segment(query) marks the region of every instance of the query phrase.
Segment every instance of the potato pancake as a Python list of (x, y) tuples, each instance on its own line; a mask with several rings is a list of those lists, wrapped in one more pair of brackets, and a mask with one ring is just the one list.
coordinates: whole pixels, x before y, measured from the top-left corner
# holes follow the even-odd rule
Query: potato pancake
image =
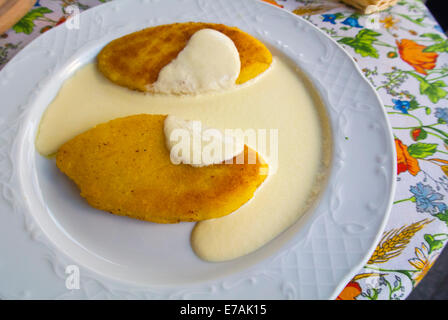
[[(254, 196), (255, 191), (267, 177), (268, 166), (259, 155), (255, 164), (221, 164), (199, 167), (184, 164), (174, 165), (171, 161), (164, 134), (164, 122), (166, 115), (139, 114), (113, 120), (99, 125), (77, 136), (66, 143), (57, 151), (56, 162), (58, 168), (77, 184), (83, 196), (91, 206), (115, 214), (158, 223), (176, 223), (182, 221), (197, 221), (220, 217), (232, 213)], [(254, 152), (246, 146), (244, 151), (247, 159), (248, 152)]]
[(207, 28), (221, 32), (230, 38), (234, 43), (239, 53), (241, 62), (241, 70), (235, 84), (242, 84), (264, 72), (270, 65), (272, 61), (272, 56), (269, 50), (259, 40), (235, 27), (231, 27), (221, 24), (193, 22), (163, 25), (144, 29), (119, 38), (112, 41), (103, 48), (97, 58), (99, 70), (108, 78), (116, 84), (140, 91), (146, 91), (157, 80), (160, 70), (172, 61), (186, 45), (191, 36), (199, 30)]

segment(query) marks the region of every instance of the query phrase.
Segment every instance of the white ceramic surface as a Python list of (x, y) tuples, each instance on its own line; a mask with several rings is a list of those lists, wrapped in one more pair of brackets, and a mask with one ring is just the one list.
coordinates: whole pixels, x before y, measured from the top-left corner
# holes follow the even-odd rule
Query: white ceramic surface
[[(0, 73), (0, 298), (110, 298), (269, 299), (333, 299), (370, 256), (386, 222), (392, 201), (396, 176), (395, 151), (392, 134), (379, 97), (352, 60), (337, 44), (308, 22), (290, 13), (258, 1), (222, 0), (121, 0), (99, 6), (80, 14), (80, 29), (70, 29), (65, 24), (45, 33), (20, 52)], [(57, 169), (53, 162), (38, 155), (34, 147), (35, 134), (41, 115), (64, 81), (77, 69), (94, 58), (100, 49), (110, 40), (145, 27), (184, 21), (215, 22), (238, 26), (287, 56), (307, 74), (323, 99), (332, 125), (334, 154), (328, 185), (316, 207), (289, 229), (263, 248), (247, 256), (225, 263), (208, 263), (196, 258), (187, 241), (193, 224), (163, 225), (151, 224), (103, 213), (91, 214), (92, 209), (80, 198), (76, 189)], [(80, 289), (66, 289), (67, 268), (70, 264), (80, 266)]]

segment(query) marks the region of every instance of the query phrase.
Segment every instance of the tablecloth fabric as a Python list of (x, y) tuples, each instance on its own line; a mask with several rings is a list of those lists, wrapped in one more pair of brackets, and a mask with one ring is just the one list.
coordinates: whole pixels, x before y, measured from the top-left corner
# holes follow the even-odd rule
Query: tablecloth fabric
[[(355, 60), (366, 77), (379, 93), (392, 125), (397, 153), (397, 188), (393, 207), (385, 231), (372, 256), (367, 263), (347, 285), (337, 299), (405, 299), (428, 272), (448, 240), (448, 48), (448, 39), (423, 3), (418, 0), (401, 0), (393, 7), (378, 14), (364, 16), (356, 13), (354, 9), (334, 0), (264, 0), (301, 16), (317, 26), (341, 45)], [(0, 36), (0, 69), (19, 51), (37, 36), (66, 21), (74, 11), (66, 9), (73, 5), (83, 11), (109, 0), (39, 0), (31, 10), (11, 29)]]

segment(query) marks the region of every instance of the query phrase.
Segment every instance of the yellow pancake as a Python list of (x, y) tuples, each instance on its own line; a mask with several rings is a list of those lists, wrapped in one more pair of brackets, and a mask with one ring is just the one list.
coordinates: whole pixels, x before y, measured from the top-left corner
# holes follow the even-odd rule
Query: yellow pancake
[[(183, 164), (175, 165), (171, 163), (169, 151), (165, 144), (164, 125), (165, 115), (155, 115), (141, 114), (116, 119), (99, 125), (77, 136), (63, 145), (58, 151), (56, 161), (58, 168), (77, 184), (83, 196), (92, 207), (116, 214), (159, 223), (176, 223), (182, 221), (196, 221), (220, 217), (231, 213), (251, 199), (258, 186), (266, 179), (267, 166), (258, 155), (256, 164), (221, 164), (202, 167), (195, 167)], [(249, 148), (245, 146), (246, 160)]]
[(220, 24), (192, 22), (178, 23), (148, 28), (122, 37), (112, 41), (102, 49), (97, 58), (99, 70), (113, 82), (125, 87), (142, 91), (147, 91), (148, 85), (152, 84), (157, 80), (160, 70), (172, 61), (186, 45), (191, 36), (200, 29), (209, 28), (223, 33), (232, 39), (239, 53), (241, 62), (241, 70), (235, 84), (242, 84), (265, 71), (270, 65), (272, 61), (272, 56), (269, 50), (257, 39), (235, 27), (231, 27)]

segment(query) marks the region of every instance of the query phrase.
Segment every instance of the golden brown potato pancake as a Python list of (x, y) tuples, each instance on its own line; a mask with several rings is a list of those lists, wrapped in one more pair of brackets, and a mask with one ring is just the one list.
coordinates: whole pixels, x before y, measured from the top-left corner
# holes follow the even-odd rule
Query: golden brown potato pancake
[[(95, 208), (116, 214), (159, 223), (176, 223), (182, 221), (196, 221), (224, 216), (236, 210), (251, 198), (259, 185), (265, 180), (268, 167), (259, 156), (255, 164), (221, 164), (202, 167), (195, 167), (183, 164), (175, 165), (171, 163), (169, 151), (165, 144), (164, 125), (165, 115), (155, 115), (141, 114), (116, 119), (99, 125), (77, 136), (63, 145), (57, 153), (56, 161), (58, 168), (77, 184), (83, 197)], [(246, 158), (249, 150), (245, 145)]]
[(199, 30), (206, 28), (213, 29), (223, 33), (232, 39), (239, 53), (241, 62), (241, 70), (235, 84), (241, 84), (255, 77), (265, 71), (270, 65), (272, 61), (272, 56), (269, 50), (259, 40), (235, 27), (231, 27), (221, 24), (193, 22), (171, 24), (148, 28), (130, 34), (114, 40), (105, 46), (97, 57), (99, 70), (108, 78), (115, 83), (133, 89), (144, 91), (148, 91), (148, 86), (156, 81), (160, 70), (172, 61), (186, 45), (191, 36)]

